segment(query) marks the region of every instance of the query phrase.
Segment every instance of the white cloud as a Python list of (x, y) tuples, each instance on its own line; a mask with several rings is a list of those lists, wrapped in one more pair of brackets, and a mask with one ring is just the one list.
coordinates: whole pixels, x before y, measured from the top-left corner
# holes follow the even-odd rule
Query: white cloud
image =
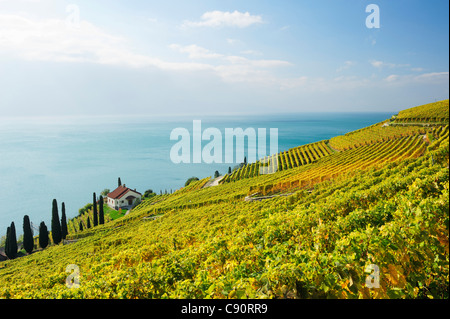
[(189, 58), (194, 59), (207, 59), (214, 60), (214, 64), (208, 64), (211, 70), (225, 82), (243, 82), (268, 83), (274, 83), (274, 77), (269, 71), (269, 69), (273, 69), (291, 66), (293, 65), (286, 61), (281, 60), (255, 59), (250, 59), (242, 56), (218, 54), (207, 49), (193, 44), (193, 45), (184, 46), (177, 44), (172, 44), (168, 47), (183, 53), (187, 53)]
[(111, 35), (92, 24), (83, 20), (78, 23), (77, 27), (69, 27), (63, 19), (53, 19), (35, 20), (16, 15), (0, 15), (0, 51), (11, 54), (22, 59), (36, 61), (69, 62), (76, 62), (93, 63), (109, 65), (121, 65), (131, 67), (155, 67), (167, 70), (211, 70), (210, 65), (197, 63), (176, 63), (164, 61), (158, 58), (136, 53), (131, 50), (128, 42), (124, 38)]
[(379, 68), (383, 66), (385, 64), (381, 61), (376, 61), (376, 60), (374, 61), (370, 61), (371, 65), (374, 67)]
[(239, 56), (227, 56), (222, 59), (229, 64), (224, 63), (215, 67), (215, 70), (222, 79), (227, 82), (251, 82), (263, 84), (277, 84), (278, 79), (267, 70), (274, 68), (291, 66), (292, 64), (286, 61), (278, 60), (253, 60)]
[(376, 82), (369, 80), (371, 79), (355, 76), (341, 76), (333, 78), (313, 77), (302, 76), (295, 78), (287, 78), (280, 80), (280, 86), (282, 90), (294, 90), (292, 91), (301, 90), (302, 92), (315, 93), (335, 93), (340, 94), (345, 91), (350, 92), (362, 88), (376, 86)]
[[(89, 63), (137, 68), (151, 67), (174, 72), (207, 72), (212, 76), (216, 76), (228, 83), (253, 83), (288, 90), (302, 89), (306, 92), (337, 92), (341, 90), (351, 90), (363, 87), (376, 87), (383, 88), (395, 86), (406, 86), (412, 84), (448, 84), (449, 78), (449, 72), (436, 72), (417, 74), (421, 69), (417, 68), (413, 70), (405, 64), (395, 64), (374, 60), (369, 62), (376, 68), (386, 68), (402, 67), (415, 73), (407, 75), (391, 74), (382, 79), (343, 76), (328, 79), (309, 77), (302, 75), (287, 77), (280, 77), (276, 73), (279, 69), (293, 66), (287, 61), (272, 59), (253, 59), (243, 56), (221, 54), (194, 44), (185, 46), (177, 44), (169, 45), (173, 49), (186, 54), (189, 59), (202, 59), (201, 63), (192, 61), (174, 62), (136, 52), (125, 38), (110, 34), (89, 22), (81, 20), (77, 27), (69, 27), (63, 19), (38, 19), (11, 14), (0, 14), (0, 51), (4, 55), (10, 55), (14, 57), (31, 61), (44, 61), (74, 63)], [(340, 70), (352, 67), (356, 63), (352, 61), (345, 61)], [(241, 53), (252, 54), (255, 52), (247, 51)]]
[(258, 24), (263, 23), (262, 17), (258, 15), (252, 15), (248, 12), (243, 13), (238, 11), (231, 12), (227, 12), (221, 11), (215, 10), (217, 11), (211, 11), (204, 13), (201, 17), (201, 21), (185, 21), (182, 26), (185, 27), (232, 27), (245, 28), (250, 26), (254, 24)]
[(292, 64), (286, 61), (278, 60), (251, 60), (244, 57), (238, 56), (228, 56), (224, 58), (232, 64), (239, 65), (249, 65), (257, 67), (267, 68), (274, 67), (278, 67), (291, 66)]
[(295, 89), (303, 87), (306, 87), (308, 84), (309, 78), (305, 76), (300, 77), (286, 79), (282, 79), (279, 84), (281, 90)]
[(289, 62), (281, 60), (247, 60), (249, 61), (247, 62), (256, 67), (269, 68), (286, 67), (291, 66), (293, 65)]
[(434, 72), (430, 73), (427, 73), (419, 75), (414, 77), (414, 80), (419, 81), (447, 81), (448, 83), (449, 79), (449, 72)]
[(116, 47), (124, 39), (106, 34), (91, 24), (85, 21), (81, 21), (77, 27), (68, 27), (64, 20), (58, 19), (34, 20), (16, 15), (0, 15), (0, 48), (4, 51), (17, 53), (20, 57), (31, 60), (51, 60), (59, 62), (70, 61), (87, 61), (95, 59), (99, 62), (106, 58), (105, 54), (108, 48)]
[(413, 74), (405, 75), (399, 75), (393, 74), (388, 76), (383, 80), (390, 83), (394, 83), (400, 85), (415, 83), (422, 83), (426, 84), (437, 83), (449, 83), (449, 72), (432, 72), (430, 73), (425, 73), (418, 75), (411, 75)]
[(255, 50), (244, 50), (246, 51), (241, 51), (241, 54), (250, 55), (259, 56), (263, 55), (262, 52)]
[(223, 55), (215, 53), (209, 50), (199, 46), (195, 45), (182, 46), (177, 44), (171, 44), (169, 47), (182, 53), (188, 53), (189, 58), (192, 59), (204, 59), (219, 58), (223, 56)]
[(423, 72), (425, 69), (421, 67), (411, 67), (411, 65), (409, 64), (398, 64), (390, 63), (376, 60), (372, 60), (368, 62), (374, 67), (381, 70), (381, 69), (385, 68), (389, 69), (400, 68), (406, 69), (410, 71), (417, 72)]
[(256, 59), (254, 60), (239, 56), (228, 56), (220, 54), (194, 44), (185, 46), (173, 44), (168, 47), (187, 54), (189, 59), (201, 59), (215, 62), (209, 63), (188, 61), (184, 62), (170, 62), (163, 59), (135, 52), (125, 38), (111, 35), (89, 22), (82, 20), (74, 27), (69, 27), (63, 19), (44, 19), (38, 20), (15, 15), (0, 15), (0, 51), (15, 57), (31, 61), (44, 61), (74, 63), (89, 63), (130, 67), (135, 68), (153, 67), (169, 71), (205, 71), (217, 76), (226, 82), (242, 82), (273, 83), (274, 77), (271, 70), (292, 65), (288, 62), (280, 60)]
[(233, 45), (241, 41), (238, 41), (240, 40), (230, 38), (226, 38), (228, 39), (226, 40), (228, 44)]
[(347, 69), (348, 69), (356, 64), (356, 62), (352, 61), (346, 61), (345, 60), (344, 65), (340, 66), (337, 70), (336, 68), (336, 72), (341, 72)]
[(379, 90), (407, 88), (417, 85), (422, 86), (433, 85), (431, 86), (441, 85), (448, 86), (449, 80), (449, 72), (435, 72), (431, 73), (426, 73), (419, 75), (412, 75), (414, 74), (404, 75), (392, 74), (382, 79), (378, 79), (371, 77), (347, 76), (340, 76), (333, 79), (315, 77), (308, 77), (304, 76), (296, 78), (292, 78), (276, 79), (276, 82), (282, 90), (291, 90), (295, 91), (299, 90), (303, 92), (327, 93), (338, 92), (339, 94), (345, 92), (353, 92), (360, 89), (370, 89)]
[(391, 68), (403, 68), (410, 67), (410, 64), (397, 64), (380, 61), (374, 60), (370, 61), (369, 61), (372, 66), (376, 68), (386, 68), (384, 67)]
[(233, 64), (229, 65), (223, 64), (215, 67), (215, 71), (218, 76), (225, 82), (232, 83), (247, 82), (258, 83), (267, 83), (272, 80), (272, 76), (265, 70), (255, 68), (250, 65), (242, 64)]
[(399, 77), (398, 75), (392, 74), (385, 78), (385, 81), (389, 82), (393, 82), (397, 80)]

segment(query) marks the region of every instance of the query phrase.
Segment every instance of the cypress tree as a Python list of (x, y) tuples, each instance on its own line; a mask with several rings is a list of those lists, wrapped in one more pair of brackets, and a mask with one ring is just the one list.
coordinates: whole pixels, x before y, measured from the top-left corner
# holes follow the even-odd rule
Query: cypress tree
[(58, 211), (57, 203), (56, 199), (53, 199), (52, 206), (52, 214), (51, 227), (52, 237), (53, 241), (56, 245), (60, 243), (62, 239), (62, 235), (61, 226), (59, 218)]
[(12, 254), (13, 258), (16, 258), (18, 249), (16, 233), (15, 225), (14, 222), (12, 222), (10, 228), (11, 226), (11, 242), (10, 242)]
[(47, 227), (43, 221), (40, 223), (39, 230), (39, 246), (43, 249), (45, 249), (48, 245), (49, 240), (48, 231)]
[(118, 187), (120, 187), (122, 185), (120, 177), (118, 179)]
[(28, 215), (25, 215), (23, 221), (23, 234), (24, 232), (23, 239), (23, 246), (27, 253), (30, 254), (33, 250), (34, 246), (33, 233), (31, 226), (30, 220)]
[(65, 204), (63, 201), (62, 205), (62, 209), (61, 224), (61, 233), (62, 239), (66, 239), (66, 237), (68, 233), (67, 221), (65, 211)]
[(96, 194), (94, 191), (93, 196), (93, 221), (94, 227), (98, 225), (98, 220), (97, 205), (96, 198)]
[(103, 197), (104, 196), (100, 195), (99, 200), (99, 224), (104, 224), (104, 202)]
[(82, 231), (83, 231), (83, 224), (81, 220), (79, 223), (79, 230)]
[(91, 225), (89, 215), (87, 218), (87, 229), (91, 228)]
[(12, 221), (11, 225), (7, 231), (7, 244), (5, 252), (9, 259), (13, 259), (17, 257), (17, 252), (18, 248), (17, 244), (17, 240), (14, 221), (13, 223)]
[(10, 227), (8, 226), (7, 228), (5, 244), (5, 252), (6, 256), (9, 256), (10, 250), (9, 252), (10, 247), (9, 249), (10, 233)]
[(228, 170), (228, 174), (231, 175), (232, 173), (231, 167), (229, 167)]

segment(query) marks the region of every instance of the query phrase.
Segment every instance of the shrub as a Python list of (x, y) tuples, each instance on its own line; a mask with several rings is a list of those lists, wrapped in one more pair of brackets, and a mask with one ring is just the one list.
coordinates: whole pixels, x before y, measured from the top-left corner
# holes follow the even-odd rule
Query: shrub
[(192, 177), (190, 178), (186, 181), (185, 186), (186, 187), (191, 183), (194, 181), (199, 181), (199, 178), (195, 177)]

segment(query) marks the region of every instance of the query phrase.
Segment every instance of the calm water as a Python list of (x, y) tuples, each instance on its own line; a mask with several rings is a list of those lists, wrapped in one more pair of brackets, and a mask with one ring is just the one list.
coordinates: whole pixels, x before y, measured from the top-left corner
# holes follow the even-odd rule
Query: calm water
[(0, 119), (0, 236), (6, 235), (6, 228), (14, 221), (18, 235), (22, 233), (23, 216), (27, 214), (36, 226), (43, 220), (50, 228), (52, 198), (57, 198), (59, 206), (65, 201), (67, 218), (76, 216), (79, 208), (92, 200), (92, 192), (99, 194), (105, 188), (112, 190), (116, 188), (118, 176), (129, 188), (135, 188), (142, 193), (149, 188), (156, 192), (180, 188), (189, 177), (196, 176), (200, 178), (212, 176), (216, 170), (225, 174), (230, 164), (173, 164), (170, 159), (170, 149), (177, 141), (170, 141), (170, 133), (174, 128), (181, 127), (188, 129), (192, 136), (192, 121), (198, 119), (202, 120), (202, 129), (213, 127), (219, 128), (224, 136), (224, 128), (267, 128), (278, 128), (278, 143), (280, 151), (304, 144), (326, 139), (382, 121), (390, 117), (387, 113), (365, 113), (311, 114), (251, 116), (245, 117), (240, 116), (180, 118), (119, 118), (115, 117), (95, 118), (78, 118)]

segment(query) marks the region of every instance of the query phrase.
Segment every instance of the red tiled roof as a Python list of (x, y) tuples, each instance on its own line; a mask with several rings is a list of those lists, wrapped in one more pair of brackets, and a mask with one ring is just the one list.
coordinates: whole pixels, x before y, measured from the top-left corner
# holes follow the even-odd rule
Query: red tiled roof
[(108, 198), (115, 199), (119, 199), (129, 191), (131, 191), (140, 195), (141, 195), (140, 193), (134, 190), (132, 190), (122, 185), (107, 195)]

